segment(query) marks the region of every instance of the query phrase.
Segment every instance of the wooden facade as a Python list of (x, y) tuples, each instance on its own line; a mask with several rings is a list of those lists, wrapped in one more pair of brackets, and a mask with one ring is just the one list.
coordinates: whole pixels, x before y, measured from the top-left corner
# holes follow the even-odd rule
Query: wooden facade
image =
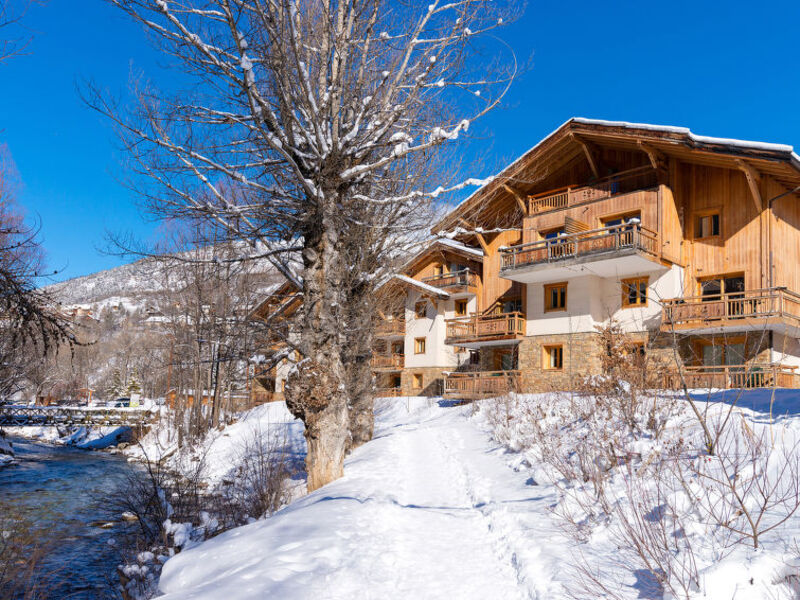
[(524, 392), (566, 388), (580, 377), (598, 372), (602, 350), (597, 344), (598, 328), (614, 323), (648, 350), (672, 356), (666, 345), (678, 344), (680, 361), (673, 366), (699, 387), (795, 386), (800, 372), (800, 195), (800, 160), (788, 146), (695, 136), (688, 129), (572, 119), (520, 157), (433, 227), (433, 235), (448, 234), (407, 262), (398, 278), (384, 286), (385, 296), (395, 302), (378, 316), (376, 329), (379, 342), (373, 362), (382, 395), (409, 395), (427, 391), (464, 399), (515, 390)]

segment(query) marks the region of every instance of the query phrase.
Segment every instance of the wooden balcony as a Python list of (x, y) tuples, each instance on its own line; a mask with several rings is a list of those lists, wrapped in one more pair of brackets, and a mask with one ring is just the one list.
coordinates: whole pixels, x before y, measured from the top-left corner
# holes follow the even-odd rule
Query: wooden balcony
[(401, 337), (405, 335), (406, 325), (406, 321), (403, 319), (394, 318), (396, 319), (383, 319), (378, 322), (375, 329), (375, 333), (376, 337), (386, 338), (389, 337)]
[(375, 396), (381, 398), (398, 397), (402, 397), (402, 388), (398, 387), (390, 387), (388, 388), (377, 388), (375, 391)]
[(493, 371), (489, 372), (455, 372), (445, 374), (443, 395), (447, 398), (470, 400), (502, 395), (519, 390), (520, 382), (520, 371)]
[[(683, 375), (687, 388), (691, 389), (704, 388), (727, 389), (762, 388), (795, 388), (800, 387), (800, 373), (796, 372), (797, 367), (778, 364), (756, 364), (747, 365), (691, 366), (683, 367)], [(677, 371), (667, 375), (666, 388), (671, 389), (682, 389), (681, 376)]]
[(373, 370), (387, 370), (392, 371), (401, 370), (404, 365), (404, 360), (405, 356), (402, 354), (378, 354), (371, 357), (371, 366)]
[(652, 188), (657, 185), (657, 174), (650, 166), (646, 166), (621, 172), (597, 181), (590, 185), (560, 188), (535, 195), (529, 196), (528, 201), (529, 214), (533, 215), (572, 207), (609, 198), (634, 191)]
[(548, 280), (552, 281), (562, 276), (569, 277), (584, 264), (591, 263), (593, 272), (601, 276), (626, 276), (661, 268), (659, 259), (660, 245), (658, 234), (639, 224), (627, 223), (514, 246), (501, 250), (501, 277), (527, 283)]
[(521, 339), (525, 334), (526, 323), (525, 316), (518, 312), (477, 316), (467, 318), (451, 319), (446, 322), (446, 344), (470, 347), (495, 344), (504, 341)]
[(428, 285), (442, 289), (452, 294), (467, 293), (477, 293), (478, 282), (478, 278), (477, 274), (469, 269), (464, 269), (459, 271), (434, 276), (425, 278), (422, 281)]
[(773, 329), (797, 334), (800, 330), (800, 295), (781, 287), (732, 293), (671, 299), (663, 301), (664, 313), (661, 327), (662, 331), (673, 331), (707, 333), (730, 331), (747, 331)]

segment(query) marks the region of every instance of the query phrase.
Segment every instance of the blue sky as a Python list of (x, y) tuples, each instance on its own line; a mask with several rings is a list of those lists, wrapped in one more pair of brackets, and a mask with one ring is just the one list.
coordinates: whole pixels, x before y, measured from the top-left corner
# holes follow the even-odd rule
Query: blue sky
[[(485, 176), (517, 156), (570, 117), (575, 116), (687, 126), (701, 134), (800, 145), (800, 113), (796, 107), (800, 85), (795, 28), (800, 21), (800, 4), (795, 0), (775, 0), (759, 3), (732, 1), (611, 2), (547, 0), (530, 2), (524, 17), (502, 33), (521, 58), (533, 55), (533, 68), (517, 81), (503, 108), (490, 116), (479, 128), (481, 139), (472, 142), (491, 149), (477, 176)], [(116, 94), (124, 94), (131, 71), (143, 71), (155, 81), (174, 76), (163, 69), (139, 28), (101, 0), (53, 0), (30, 11), (26, 24), (37, 32), (29, 54), (0, 66), (0, 143), (7, 144), (25, 184), (20, 200), (30, 214), (42, 217), (42, 234), (51, 266), (62, 269), (59, 280), (118, 265), (121, 259), (100, 254), (106, 231), (132, 232), (144, 239), (152, 236), (155, 225), (141, 219), (132, 193), (119, 184), (120, 160), (112, 132), (102, 117), (83, 106), (75, 89), (81, 80), (92, 79)]]

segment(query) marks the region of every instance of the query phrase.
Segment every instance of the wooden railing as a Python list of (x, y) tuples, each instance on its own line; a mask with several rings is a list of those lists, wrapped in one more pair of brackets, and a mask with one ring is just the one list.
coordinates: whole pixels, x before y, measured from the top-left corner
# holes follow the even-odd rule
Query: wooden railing
[(597, 254), (611, 254), (624, 250), (636, 250), (656, 257), (659, 251), (659, 239), (656, 233), (638, 224), (628, 223), (581, 232), (509, 247), (501, 250), (502, 263), (501, 270), (508, 270), (528, 265), (552, 263)]
[(784, 318), (800, 324), (800, 295), (781, 287), (722, 294), (671, 299), (663, 301), (664, 311), (664, 323), (661, 329), (668, 329), (674, 326), (680, 328), (695, 325), (701, 325), (729, 321), (733, 324), (745, 319)]
[[(683, 378), (688, 388), (709, 388), (728, 389), (751, 388), (796, 388), (800, 386), (800, 373), (796, 373), (796, 367), (778, 364), (763, 364), (755, 363), (748, 365), (690, 366), (683, 368)], [(682, 385), (680, 374), (676, 371), (667, 375), (666, 388), (680, 389)]]
[(472, 372), (456, 372), (446, 374), (444, 380), (444, 396), (449, 397), (466, 399), (496, 396), (519, 390), (520, 380), (520, 371), (510, 371)]
[(377, 336), (389, 336), (404, 335), (405, 331), (406, 323), (404, 319), (382, 319), (376, 326), (375, 332)]
[(402, 388), (398, 387), (391, 387), (389, 388), (377, 388), (375, 391), (375, 397), (398, 397), (402, 396)]
[(371, 359), (371, 367), (374, 369), (387, 369), (385, 368), (400, 369), (404, 367), (404, 354), (379, 354), (377, 355), (373, 355)]
[(466, 318), (447, 320), (446, 343), (453, 343), (484, 340), (489, 339), (500, 339), (525, 335), (525, 316), (518, 312), (487, 315), (482, 315)]
[(528, 197), (529, 214), (535, 214), (568, 208), (573, 206), (607, 198), (617, 195), (650, 188), (657, 185), (657, 176), (655, 170), (647, 166), (621, 172), (600, 180), (593, 184), (579, 187), (566, 187), (548, 191), (541, 194), (533, 195)]
[(468, 287), (476, 287), (478, 283), (477, 274), (469, 269), (462, 270), (424, 278), (422, 281), (427, 284), (437, 288)]

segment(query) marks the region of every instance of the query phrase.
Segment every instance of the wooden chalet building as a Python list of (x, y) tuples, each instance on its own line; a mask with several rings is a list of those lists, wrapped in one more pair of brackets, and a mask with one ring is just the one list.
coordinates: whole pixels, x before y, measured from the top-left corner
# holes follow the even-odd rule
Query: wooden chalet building
[(373, 367), (381, 395), (443, 395), (455, 398), (477, 398), (514, 390), (528, 392), (570, 388), (586, 375), (600, 373), (603, 351), (598, 329), (613, 323), (643, 352), (659, 353), (674, 364), (675, 344), (690, 387), (799, 386), (800, 373), (800, 159), (789, 146), (699, 136), (683, 128), (578, 119), (571, 119), (502, 171), (431, 229), (438, 239), (412, 259), (380, 291), (387, 307), (379, 316)]

